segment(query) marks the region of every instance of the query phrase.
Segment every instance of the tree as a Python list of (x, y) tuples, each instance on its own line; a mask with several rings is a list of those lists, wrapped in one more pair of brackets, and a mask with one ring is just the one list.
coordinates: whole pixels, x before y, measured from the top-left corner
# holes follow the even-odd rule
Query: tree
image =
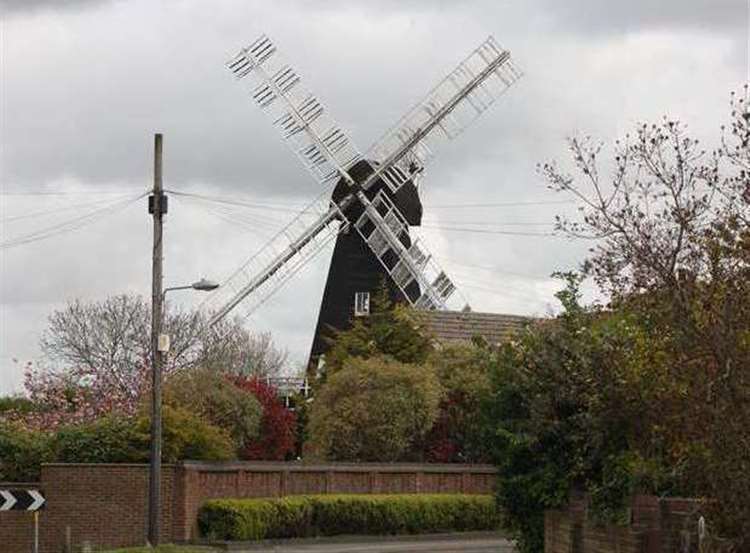
[(645, 320), (625, 310), (614, 311), (580, 306), (579, 276), (566, 273), (567, 287), (557, 294), (565, 310), (556, 320), (534, 324), (501, 348), (492, 370), (492, 394), (486, 414), (493, 460), (498, 467), (498, 500), (504, 511), (507, 527), (515, 536), (521, 553), (543, 552), (544, 539), (544, 510), (564, 506), (573, 488), (589, 491), (592, 501), (591, 515), (607, 520), (619, 518), (632, 491), (663, 494), (691, 491), (683, 486), (680, 455), (690, 444), (683, 442), (673, 449), (663, 434), (676, 420), (674, 415), (682, 405), (673, 403), (684, 391), (685, 380), (674, 381), (668, 371), (667, 341)]
[(330, 340), (332, 346), (325, 358), (325, 368), (327, 375), (340, 370), (351, 357), (367, 358), (379, 355), (387, 355), (403, 363), (423, 363), (433, 348), (432, 340), (425, 328), (414, 315), (410, 308), (401, 304), (394, 305), (390, 300), (387, 287), (383, 283), (377, 291), (371, 303), (372, 310), (369, 316), (356, 318), (350, 329), (334, 333)]
[(57, 372), (42, 368), (36, 368), (30, 362), (26, 368), (24, 379), (25, 394), (35, 408), (22, 410), (10, 410), (3, 412), (1, 418), (7, 421), (14, 421), (31, 428), (53, 430), (62, 425), (91, 422), (110, 413), (118, 413), (124, 416), (133, 416), (141, 404), (142, 396), (148, 388), (148, 372), (142, 363), (134, 367), (130, 376), (130, 388), (123, 388), (119, 384), (115, 385), (105, 372), (104, 378), (98, 378), (100, 370), (88, 375), (86, 371), (76, 369)]
[(228, 376), (212, 369), (197, 368), (179, 371), (171, 376), (164, 389), (164, 404), (184, 408), (208, 421), (213, 425), (224, 430), (232, 437), (236, 450), (240, 451), (259, 438), (260, 426), (263, 409), (262, 405), (254, 395), (240, 389), (231, 382)]
[[(595, 240), (583, 268), (610, 298), (609, 309), (625, 314), (659, 339), (659, 349), (666, 360), (657, 365), (665, 372), (667, 381), (677, 384), (663, 402), (648, 404), (645, 412), (651, 413), (660, 407), (667, 423), (657, 442), (664, 452), (661, 458), (680, 469), (680, 483), (716, 500), (707, 504), (712, 531), (735, 537), (740, 549), (750, 543), (750, 482), (736, 477), (746, 471), (747, 450), (750, 439), (750, 201), (750, 118), (746, 87), (744, 98), (732, 97), (730, 120), (719, 149), (707, 153), (680, 122), (666, 119), (657, 124), (639, 126), (635, 134), (615, 143), (611, 176), (603, 170), (602, 146), (586, 138), (569, 140), (575, 171), (572, 175), (551, 162), (539, 167), (552, 188), (579, 199), (582, 215), (581, 220), (558, 219), (558, 229), (572, 237)], [(576, 363), (585, 362), (586, 356), (576, 358)]]
[[(235, 343), (232, 349), (237, 353), (233, 356), (234, 360), (227, 363), (229, 370), (242, 376), (265, 378), (279, 376), (288, 363), (288, 351), (276, 346), (269, 331), (256, 334), (252, 334), (245, 332), (235, 332), (230, 335)], [(221, 355), (217, 361), (221, 363)]]
[[(150, 326), (151, 322), (150, 306), (143, 297), (124, 294), (96, 302), (73, 301), (50, 315), (48, 327), (42, 336), (40, 343), (47, 362), (55, 368), (69, 369), (73, 367), (88, 374), (99, 374), (111, 382), (111, 387), (119, 387), (125, 393), (131, 393), (135, 388), (132, 384), (133, 368), (151, 360)], [(170, 335), (171, 347), (165, 361), (164, 373), (196, 366), (219, 367), (223, 370), (266, 375), (279, 373), (286, 359), (286, 353), (276, 348), (269, 334), (253, 335), (243, 328), (238, 320), (225, 319), (212, 329), (208, 329), (208, 316), (201, 311), (185, 311), (169, 308), (164, 323), (164, 332)]]
[(295, 414), (284, 406), (279, 397), (276, 389), (266, 381), (258, 377), (234, 376), (234, 383), (241, 390), (254, 396), (262, 407), (262, 417), (260, 423), (259, 434), (256, 439), (246, 442), (239, 454), (242, 459), (251, 460), (284, 460), (294, 452), (295, 448), (296, 419)]
[[(25, 383), (26, 395), (40, 408), (25, 415), (8, 411), (2, 416), (7, 419), (24, 420), (36, 427), (54, 427), (62, 423), (89, 422), (111, 411), (133, 416), (150, 389), (150, 309), (145, 300), (138, 296), (120, 295), (98, 302), (85, 303), (77, 300), (51, 314), (48, 327), (41, 339), (44, 363), (38, 366), (29, 363), (26, 368)], [(209, 331), (206, 314), (199, 312), (187, 312), (171, 309), (165, 323), (165, 332), (171, 336), (171, 348), (162, 371), (166, 381), (172, 373), (199, 367), (246, 374), (272, 375), (280, 371), (286, 359), (286, 353), (276, 348), (269, 334), (252, 335), (237, 321), (223, 320)]]
[(335, 461), (380, 461), (389, 462), (419, 459), (423, 450), (423, 440), (437, 418), (441, 387), (433, 368), (426, 365), (405, 364), (387, 357), (375, 357), (368, 359), (353, 357), (346, 361), (343, 368), (330, 376), (317, 393), (309, 414), (310, 452), (313, 456)]

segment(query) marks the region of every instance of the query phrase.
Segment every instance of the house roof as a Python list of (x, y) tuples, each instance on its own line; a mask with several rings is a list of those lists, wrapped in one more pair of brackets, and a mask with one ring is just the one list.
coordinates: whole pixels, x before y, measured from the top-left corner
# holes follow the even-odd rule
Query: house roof
[(454, 341), (471, 341), (475, 336), (480, 336), (493, 346), (505, 341), (515, 332), (538, 319), (530, 317), (503, 314), (455, 311), (428, 311), (420, 313), (420, 317), (429, 330), (439, 342)]

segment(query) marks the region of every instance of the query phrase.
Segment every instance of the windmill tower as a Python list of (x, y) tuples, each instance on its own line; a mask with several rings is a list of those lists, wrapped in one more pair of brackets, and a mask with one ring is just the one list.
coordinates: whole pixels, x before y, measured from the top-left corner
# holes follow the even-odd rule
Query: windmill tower
[(242, 303), (247, 317), (332, 240), (336, 240), (312, 350), (313, 358), (326, 350), (321, 334), (328, 327), (345, 328), (353, 316), (368, 309), (369, 297), (384, 275), (390, 286), (393, 298), (424, 310), (448, 309), (457, 289), (420, 240), (410, 237), (409, 227), (420, 224), (422, 209), (417, 191), (424, 168), (442, 143), (454, 138), (464, 130), (522, 75), (512, 63), (509, 52), (499, 47), (491, 36), (483, 42), (365, 154), (361, 153), (320, 102), (304, 85), (295, 70), (287, 63), (270, 39), (263, 35), (228, 61), (227, 67), (238, 79), (251, 81), (250, 96), (269, 115), (274, 126), (325, 192), (247, 261), (205, 302), (213, 312), (211, 323), (215, 324)]

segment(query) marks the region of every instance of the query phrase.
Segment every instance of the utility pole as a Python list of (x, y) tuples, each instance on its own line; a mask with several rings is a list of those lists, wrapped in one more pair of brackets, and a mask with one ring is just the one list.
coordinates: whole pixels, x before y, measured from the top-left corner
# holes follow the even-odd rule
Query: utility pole
[(152, 316), (151, 335), (152, 365), (152, 393), (151, 438), (149, 481), (148, 524), (148, 542), (152, 547), (159, 545), (160, 525), (160, 502), (162, 435), (161, 404), (162, 366), (162, 353), (160, 343), (163, 304), (162, 279), (163, 246), (162, 235), (162, 217), (167, 211), (167, 197), (163, 194), (162, 181), (162, 134), (156, 133), (154, 145), (154, 181), (153, 192), (149, 199), (149, 213), (153, 215), (152, 289)]

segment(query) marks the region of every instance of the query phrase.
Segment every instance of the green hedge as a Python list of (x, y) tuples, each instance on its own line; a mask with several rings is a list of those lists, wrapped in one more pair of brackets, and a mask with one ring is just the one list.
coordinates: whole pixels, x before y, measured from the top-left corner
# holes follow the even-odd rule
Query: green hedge
[(198, 518), (199, 527), (203, 536), (213, 539), (238, 540), (255, 540), (273, 538), (327, 536), (345, 534), (409, 534), (456, 531), (491, 530), (498, 528), (499, 517), (494, 498), (489, 495), (434, 494), (364, 495), (317, 495), (262, 499), (224, 499), (207, 501), (201, 508)]

